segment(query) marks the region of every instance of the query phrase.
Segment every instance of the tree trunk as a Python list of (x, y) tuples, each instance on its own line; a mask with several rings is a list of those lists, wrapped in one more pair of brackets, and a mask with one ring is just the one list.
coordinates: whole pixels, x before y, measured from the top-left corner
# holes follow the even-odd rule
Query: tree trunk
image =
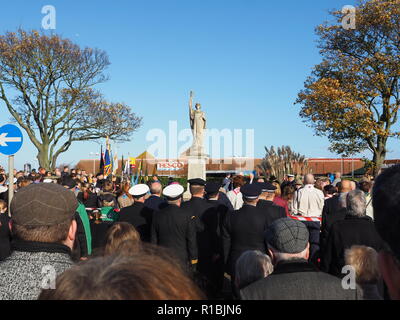
[(39, 166), (42, 167), (48, 171), (52, 170), (52, 163), (51, 158), (49, 155), (49, 153), (48, 146), (44, 145), (42, 145), (42, 148), (38, 150), (37, 158), (39, 163)]
[(384, 148), (380, 150), (375, 151), (373, 157), (373, 162), (374, 166), (373, 170), (373, 174), (375, 177), (379, 174), (379, 170), (380, 171), (386, 156), (386, 151)]

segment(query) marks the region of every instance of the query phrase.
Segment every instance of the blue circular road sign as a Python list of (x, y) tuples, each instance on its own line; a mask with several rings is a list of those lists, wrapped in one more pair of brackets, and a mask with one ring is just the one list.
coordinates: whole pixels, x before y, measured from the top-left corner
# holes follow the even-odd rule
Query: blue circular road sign
[(1, 127), (0, 128), (0, 153), (4, 154), (5, 155), (12, 155), (19, 151), (22, 145), (23, 141), (23, 136), (21, 131), (17, 126), (10, 124), (8, 124)]

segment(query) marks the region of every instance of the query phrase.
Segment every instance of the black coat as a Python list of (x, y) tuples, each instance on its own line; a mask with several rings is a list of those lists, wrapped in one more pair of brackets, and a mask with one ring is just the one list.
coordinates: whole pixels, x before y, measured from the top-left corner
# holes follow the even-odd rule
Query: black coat
[(151, 231), (151, 242), (154, 244), (166, 247), (172, 250), (184, 265), (185, 265), (192, 260), (197, 260), (198, 258), (196, 239), (196, 226), (194, 220), (190, 216), (187, 211), (173, 204), (170, 204), (159, 211), (154, 212)]
[(127, 222), (132, 224), (139, 233), (141, 237), (141, 241), (150, 242), (151, 234), (151, 227), (153, 211), (145, 206), (143, 203), (138, 202), (134, 202), (131, 206), (125, 207), (119, 211), (119, 215), (118, 222)]
[(259, 250), (264, 253), (266, 252), (266, 247), (264, 239), (264, 233), (269, 224), (269, 220), (266, 214), (261, 210), (254, 206), (244, 204), (242, 208), (227, 214), (222, 229), (224, 260), (226, 264), (228, 273), (234, 276), (235, 263), (242, 253), (248, 250)]
[(268, 225), (272, 224), (275, 220), (286, 217), (286, 213), (284, 208), (275, 204), (273, 201), (263, 200), (260, 199), (257, 203), (257, 207), (261, 210), (266, 214), (267, 218)]
[(320, 245), (322, 249), (325, 246), (328, 236), (330, 230), (333, 224), (338, 221), (343, 220), (345, 217), (347, 212), (346, 208), (341, 208), (339, 201), (339, 195), (334, 195), (332, 198), (325, 200), (323, 209), (322, 214), (321, 231), (320, 238)]
[(240, 295), (241, 299), (246, 300), (361, 300), (361, 292), (359, 288), (345, 290), (342, 286), (341, 280), (331, 275), (322, 272), (318, 272), (313, 265), (304, 260), (300, 259), (299, 260), (283, 261), (276, 265), (272, 274), (267, 277), (257, 281), (241, 290)]
[(158, 196), (152, 195), (150, 197), (145, 200), (144, 205), (148, 208), (154, 211), (157, 211), (161, 209), (166, 206), (167, 206), (167, 204), (166, 200)]
[(77, 228), (74, 245), (72, 252), (72, 258), (74, 261), (78, 261), (81, 257), (86, 257), (89, 255), (88, 251), (87, 242), (87, 238), (83, 223), (81, 218), (78, 212), (76, 212), (75, 215), (75, 220), (77, 224)]
[(216, 200), (206, 200), (208, 207), (203, 213), (200, 219), (202, 224), (203, 228), (200, 232), (197, 232), (197, 240), (198, 248), (199, 264), (198, 268), (201, 273), (203, 268), (203, 265), (206, 270), (211, 262), (213, 255), (220, 255), (222, 259), (223, 252), (222, 241), (222, 222), (228, 211), (227, 207), (221, 204)]
[(90, 220), (90, 225), (92, 240), (92, 250), (93, 250), (104, 247), (105, 245), (106, 240), (106, 236), (108, 229), (112, 226), (113, 222), (109, 221), (103, 221), (99, 223), (95, 223), (95, 221), (94, 220)]
[(11, 237), (10, 224), (9, 226), (10, 219), (6, 213), (2, 213), (4, 214), (0, 214), (0, 261), (1, 261), (7, 258), (11, 253), (11, 247), (10, 243), (11, 241)]
[(337, 222), (332, 225), (326, 244), (321, 251), (321, 270), (337, 276), (342, 276), (341, 270), (345, 264), (344, 259), (344, 251), (354, 245), (362, 245), (371, 247), (378, 251), (382, 250), (384, 247), (384, 243), (377, 232), (374, 224), (371, 218), (367, 216), (362, 217), (358, 217), (350, 215), (346, 215), (345, 219)]
[(234, 211), (234, 209), (231, 202), (225, 193), (221, 192), (219, 192), (219, 195), (218, 202), (223, 205), (227, 207), (229, 211)]
[(205, 211), (212, 207), (205, 199), (197, 197), (192, 197), (190, 200), (182, 203), (181, 207), (190, 217), (194, 216), (195, 218), (196, 225), (196, 229), (198, 233), (203, 231), (204, 229), (203, 220), (202, 222), (202, 217)]

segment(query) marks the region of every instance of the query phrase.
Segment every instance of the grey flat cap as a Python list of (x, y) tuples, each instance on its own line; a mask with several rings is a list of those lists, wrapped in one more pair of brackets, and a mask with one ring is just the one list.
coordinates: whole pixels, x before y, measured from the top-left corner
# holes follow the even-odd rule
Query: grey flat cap
[(305, 250), (309, 241), (309, 233), (307, 228), (302, 222), (289, 218), (282, 218), (273, 222), (267, 229), (265, 233), (265, 239), (268, 244), (278, 251), (282, 253), (291, 253), (289, 254), (299, 253)]
[(78, 203), (74, 193), (62, 186), (52, 183), (39, 183), (37, 184), (31, 184), (28, 186), (22, 188), (15, 194), (11, 203), (11, 208), (12, 220), (17, 224), (24, 226), (50, 226), (65, 222), (67, 219), (71, 219), (74, 217)]

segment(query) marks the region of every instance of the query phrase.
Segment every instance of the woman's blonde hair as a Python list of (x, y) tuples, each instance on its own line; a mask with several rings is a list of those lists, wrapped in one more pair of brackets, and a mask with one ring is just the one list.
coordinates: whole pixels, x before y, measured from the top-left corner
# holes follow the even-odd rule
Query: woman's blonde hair
[(378, 254), (375, 249), (365, 246), (359, 246), (355, 245), (345, 251), (345, 261), (346, 265), (350, 265), (354, 268), (356, 275), (356, 283), (375, 283), (380, 278), (380, 274), (377, 261), (378, 257)]
[(117, 222), (110, 227), (107, 232), (106, 238), (106, 242), (104, 251), (104, 255), (108, 255), (116, 253), (121, 244), (126, 241), (133, 241), (137, 243), (139, 249), (141, 241), (140, 235), (134, 227), (134, 226), (129, 223), (125, 222)]
[(275, 195), (275, 196), (280, 197), (281, 195), (281, 191), (280, 184), (277, 182), (272, 182), (272, 186), (273, 184), (276, 188), (275, 193), (274, 191)]

